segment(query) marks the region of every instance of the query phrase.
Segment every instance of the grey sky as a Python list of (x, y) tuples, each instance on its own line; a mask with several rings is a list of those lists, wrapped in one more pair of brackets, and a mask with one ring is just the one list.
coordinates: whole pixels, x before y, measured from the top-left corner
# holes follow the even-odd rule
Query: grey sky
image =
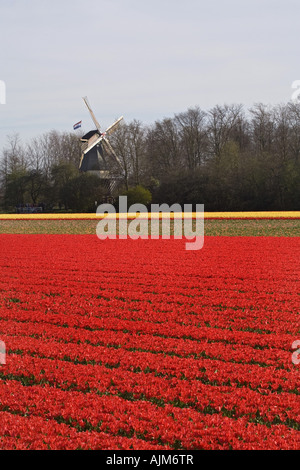
[(218, 104), (243, 103), (246, 109), (257, 102), (276, 104), (290, 101), (292, 93), (292, 82), (300, 78), (300, 65), (298, 61), (300, 2), (295, 0), (151, 0), (9, 0), (0, 0), (0, 79), (6, 82), (6, 104), (0, 104), (0, 152), (6, 142), (6, 136), (18, 132), (23, 141), (53, 129), (73, 132), (73, 124), (82, 119), (84, 131), (94, 127), (81, 96), (87, 95), (101, 126), (106, 127), (122, 114), (127, 122), (136, 118), (147, 124), (197, 105), (206, 110)]

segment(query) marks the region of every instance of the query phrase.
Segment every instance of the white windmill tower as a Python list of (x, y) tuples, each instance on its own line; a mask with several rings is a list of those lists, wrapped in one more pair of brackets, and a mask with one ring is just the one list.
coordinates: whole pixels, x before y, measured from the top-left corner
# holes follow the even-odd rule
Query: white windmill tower
[(89, 104), (87, 97), (82, 97), (89, 111), (96, 128), (95, 130), (91, 130), (80, 139), (82, 143), (82, 154), (79, 166), (79, 171), (90, 172), (96, 172), (100, 177), (102, 179), (108, 183), (108, 187), (111, 189), (116, 179), (111, 173), (111, 168), (118, 166), (121, 168), (121, 164), (119, 159), (113, 149), (107, 137), (109, 135), (116, 129), (123, 117), (121, 117), (105, 130), (107, 131), (102, 132), (99, 124)]

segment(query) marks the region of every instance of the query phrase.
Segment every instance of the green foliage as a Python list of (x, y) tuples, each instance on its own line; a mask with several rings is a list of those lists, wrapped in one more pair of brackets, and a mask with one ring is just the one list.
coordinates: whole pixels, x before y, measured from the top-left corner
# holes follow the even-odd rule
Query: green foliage
[(152, 195), (150, 191), (146, 188), (141, 185), (137, 185), (137, 186), (129, 188), (128, 191), (126, 191), (124, 195), (127, 196), (127, 206), (129, 207), (132, 205), (137, 203), (145, 205), (146, 207), (151, 203), (152, 199)]
[(78, 176), (78, 171), (72, 163), (62, 161), (52, 166), (50, 174), (51, 180), (51, 197), (52, 201), (61, 207), (62, 205), (66, 208), (68, 205), (66, 198), (68, 191), (64, 190), (70, 180)]
[(78, 212), (95, 212), (96, 208), (96, 203), (102, 202), (104, 191), (100, 178), (96, 175), (88, 173), (83, 173), (78, 176), (69, 179), (61, 189), (61, 196), (67, 209), (71, 209)]
[(17, 169), (6, 176), (6, 184), (4, 196), (5, 200), (5, 207), (15, 206), (19, 203), (24, 203), (24, 197), (27, 187), (27, 171), (24, 169)]

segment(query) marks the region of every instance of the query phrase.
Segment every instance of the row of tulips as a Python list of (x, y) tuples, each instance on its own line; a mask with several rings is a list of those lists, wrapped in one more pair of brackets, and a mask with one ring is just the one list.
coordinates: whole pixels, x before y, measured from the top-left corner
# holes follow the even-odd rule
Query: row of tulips
[[(269, 389), (273, 391), (281, 390), (296, 394), (299, 377), (299, 371), (292, 363), (288, 369), (263, 362), (259, 363), (247, 356), (247, 348), (240, 347), (241, 353), (235, 361), (231, 352), (228, 354), (229, 360), (226, 359), (226, 352), (222, 357), (222, 349), (216, 348), (214, 344), (204, 345), (202, 352), (189, 348), (190, 344), (194, 345), (193, 341), (188, 340), (182, 341), (181, 350), (178, 346), (178, 340), (168, 340), (164, 338), (154, 338), (148, 342), (143, 336), (125, 333), (110, 335), (105, 332), (96, 340), (97, 345), (76, 340), (76, 332), (72, 337), (72, 341), (68, 342), (57, 340), (19, 336), (10, 336), (2, 335), (9, 349), (8, 354), (20, 349), (20, 338), (22, 338), (22, 353), (52, 358), (61, 360), (67, 356), (72, 361), (76, 360), (89, 363), (108, 363), (113, 367), (122, 365), (127, 369), (133, 367), (143, 370), (149, 368), (159, 373), (181, 375), (190, 380), (201, 378), (205, 381), (221, 384), (229, 381), (233, 384), (243, 385), (260, 390)], [(9, 368), (12, 362), (8, 362), (7, 368)]]
[[(47, 308), (40, 304), (33, 311), (27, 303), (17, 304), (11, 303), (0, 310), (2, 320), (38, 323), (49, 328), (53, 325), (61, 326), (83, 330), (90, 330), (101, 331), (122, 332), (127, 331), (133, 334), (140, 334), (181, 339), (190, 338), (195, 341), (218, 342), (243, 345), (254, 347), (259, 343), (262, 349), (276, 349), (284, 351), (289, 348), (297, 331), (292, 332), (298, 328), (297, 315), (288, 314), (292, 320), (287, 323), (285, 333), (280, 334), (272, 331), (266, 317), (264, 328), (249, 325), (248, 318), (248, 311), (242, 312), (243, 319), (237, 329), (234, 317), (228, 326), (222, 326), (222, 319), (220, 325), (216, 324), (218, 314), (214, 312), (204, 321), (195, 320), (196, 315), (189, 312), (181, 315), (181, 321), (169, 315), (168, 319), (160, 313), (161, 321), (150, 319), (147, 310), (141, 318), (142, 311), (137, 318), (131, 318), (131, 311), (126, 311), (126, 317), (120, 315), (120, 310), (116, 306), (113, 313), (105, 311), (101, 315), (101, 309), (97, 311), (91, 307), (87, 311), (77, 305), (66, 309), (63, 301), (61, 306), (48, 300)], [(276, 322), (281, 323), (279, 318)]]
[[(247, 414), (254, 419), (258, 411), (264, 422), (273, 422), (275, 418), (281, 422), (290, 425), (289, 420), (293, 421), (292, 425), (297, 428), (299, 405), (295, 388), (293, 394), (289, 391), (282, 391), (281, 383), (277, 382), (280, 392), (274, 394), (274, 390), (269, 388), (272, 383), (272, 375), (267, 378), (262, 374), (260, 388), (256, 389), (257, 379), (252, 382), (233, 382), (237, 379), (228, 379), (228, 373), (223, 375), (214, 373), (212, 368), (210, 373), (199, 371), (195, 377), (191, 378), (184, 375), (178, 370), (177, 375), (168, 373), (162, 368), (158, 371), (154, 369), (157, 360), (151, 361), (148, 354), (148, 364), (131, 360), (136, 365), (116, 364), (83, 364), (79, 362), (76, 354), (73, 361), (69, 356), (64, 356), (64, 360), (48, 357), (43, 357), (18, 354), (14, 361), (14, 368), (7, 367), (1, 375), (3, 380), (14, 378), (25, 384), (47, 384), (67, 390), (78, 390), (86, 393), (92, 391), (102, 394), (107, 392), (137, 399), (143, 399), (165, 403), (173, 403), (178, 406), (191, 406), (203, 413), (210, 407), (216, 412), (224, 410), (235, 417)], [(85, 358), (89, 358), (88, 350)], [(248, 374), (253, 377), (255, 373)]]
[[(86, 349), (87, 345), (95, 348), (94, 352), (101, 354), (101, 348), (112, 348), (111, 355), (125, 353), (133, 349), (137, 350), (150, 351), (157, 354), (163, 349), (168, 356), (175, 356), (187, 359), (191, 356), (198, 359), (203, 358), (228, 362), (251, 364), (255, 363), (259, 365), (285, 369), (290, 363), (290, 351), (271, 345), (261, 345), (258, 338), (252, 345), (245, 342), (239, 343), (237, 338), (216, 339), (213, 335), (213, 328), (206, 328), (207, 336), (201, 339), (196, 339), (189, 335), (179, 338), (173, 335), (168, 337), (162, 334), (157, 334), (153, 337), (150, 333), (144, 333), (141, 324), (138, 329), (130, 332), (127, 328), (122, 330), (105, 328), (91, 330), (46, 323), (37, 322), (31, 324), (30, 336), (38, 339), (42, 344), (50, 340), (60, 343), (65, 343), (67, 348), (70, 343), (82, 344)], [(8, 343), (13, 349), (13, 344), (19, 339), (13, 336), (27, 336), (28, 330), (28, 323), (25, 319), (16, 321), (10, 320), (2, 317), (2, 324), (5, 331), (3, 338), (7, 338)], [(290, 344), (290, 336), (284, 343), (288, 348)], [(122, 350), (117, 352), (113, 348), (122, 346)], [(291, 375), (296, 374), (296, 370), (292, 370)], [(188, 367), (191, 367), (188, 360)]]
[[(66, 391), (44, 385), (44, 387), (34, 386), (25, 388), (15, 381), (8, 381), (0, 387), (1, 394), (6, 401), (6, 412), (0, 414), (1, 424), (7, 417), (7, 412), (19, 417), (29, 416), (37, 419), (42, 415), (52, 427), (62, 434), (66, 434), (73, 440), (73, 431), (77, 430), (77, 437), (74, 441), (73, 446), (84, 447), (89, 444), (85, 442), (87, 431), (91, 433), (91, 440), (98, 437), (97, 448), (104, 448), (108, 441), (108, 436), (112, 437), (109, 445), (115, 445), (117, 436), (136, 438), (131, 444), (136, 445), (138, 439), (139, 448), (173, 449), (180, 444), (180, 446), (198, 449), (211, 449), (214, 442), (218, 441), (218, 448), (224, 449), (249, 447), (249, 440), (253, 447), (264, 448), (276, 448), (278, 441), (283, 449), (296, 448), (298, 434), (293, 428), (287, 430), (285, 426), (279, 425), (273, 426), (271, 430), (264, 425), (251, 423), (243, 417), (233, 420), (220, 414), (211, 414), (201, 415), (196, 411), (189, 408), (177, 408), (169, 404), (159, 409), (147, 401), (141, 401), (137, 411), (135, 403), (113, 395), (100, 396), (93, 394), (83, 394), (75, 391), (71, 394)], [(12, 436), (11, 429), (1, 426), (5, 438)], [(70, 431), (65, 428), (67, 423)], [(79, 441), (79, 435), (84, 439)], [(58, 422), (62, 429), (59, 429)]]

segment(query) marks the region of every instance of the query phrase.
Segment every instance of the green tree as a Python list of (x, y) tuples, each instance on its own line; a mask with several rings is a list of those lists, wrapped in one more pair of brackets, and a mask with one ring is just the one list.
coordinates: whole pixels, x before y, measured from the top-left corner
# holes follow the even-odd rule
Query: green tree
[(78, 172), (72, 163), (61, 161), (59, 163), (55, 164), (51, 167), (50, 175), (51, 187), (51, 193), (50, 197), (53, 205), (59, 205), (60, 209), (63, 204), (66, 208), (68, 204), (66, 197), (68, 191), (64, 190), (70, 180), (78, 176)]
[(47, 182), (46, 175), (40, 170), (31, 170), (27, 172), (26, 179), (26, 183), (27, 189), (30, 195), (31, 200), (33, 204), (37, 204), (38, 202), (42, 202), (41, 199), (44, 199), (44, 196), (46, 192), (47, 186)]
[(124, 195), (127, 196), (127, 206), (129, 207), (135, 203), (139, 203), (145, 205), (146, 207), (151, 203), (152, 199), (152, 195), (150, 191), (146, 188), (141, 185), (137, 185), (137, 186), (129, 188), (128, 191), (126, 191)]
[(26, 203), (25, 196), (28, 186), (28, 175), (27, 170), (20, 168), (8, 174), (6, 178), (6, 184), (4, 196), (4, 204), (6, 209), (13, 210), (17, 205)]
[(101, 203), (105, 192), (101, 179), (96, 175), (88, 173), (83, 173), (78, 176), (69, 179), (63, 187), (61, 191), (61, 196), (65, 203), (66, 209), (70, 209), (79, 212), (94, 212), (96, 209), (96, 201), (97, 204)]

